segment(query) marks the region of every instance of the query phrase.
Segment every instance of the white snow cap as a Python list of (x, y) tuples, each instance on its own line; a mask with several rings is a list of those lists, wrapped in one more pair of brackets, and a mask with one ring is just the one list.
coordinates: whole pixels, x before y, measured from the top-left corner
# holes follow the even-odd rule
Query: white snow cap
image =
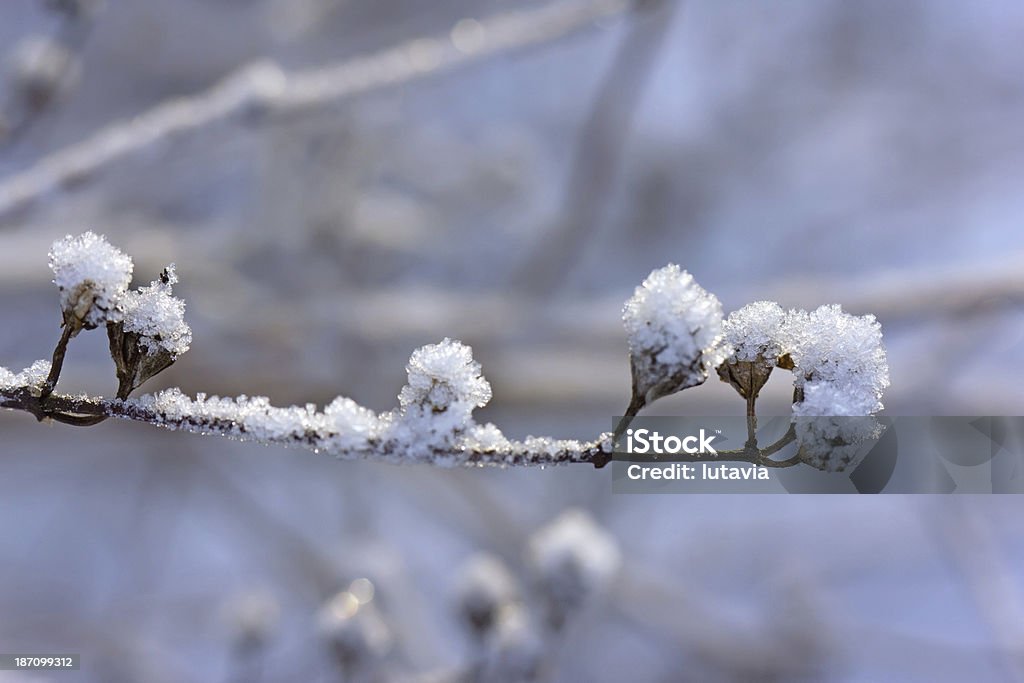
[(803, 386), (806, 406), (796, 409), (807, 415), (866, 415), (882, 410), (881, 396), (889, 384), (889, 369), (880, 326), (873, 315), (855, 316), (846, 313), (837, 305), (826, 305), (812, 312), (790, 311), (783, 328), (783, 350), (791, 355), (795, 368), (797, 386)]
[(119, 320), (118, 304), (125, 293), (131, 281), (133, 266), (131, 258), (107, 242), (106, 238), (89, 231), (75, 237), (69, 235), (53, 243), (49, 255), (49, 265), (55, 276), (53, 281), (61, 290), (61, 305), (66, 320), (71, 319), (86, 328), (94, 328), (110, 320)]
[(454, 405), (468, 415), (473, 408), (485, 406), (492, 396), (490, 384), (481, 374), (481, 365), (473, 360), (471, 347), (446, 337), (440, 343), (423, 346), (413, 353), (407, 365), (408, 382), (399, 395), (399, 400), (403, 410), (415, 406), (422, 406), (436, 412), (443, 412)]
[(119, 303), (123, 316), (125, 331), (138, 334), (140, 338), (140, 344), (146, 348), (148, 354), (152, 355), (163, 349), (174, 359), (188, 351), (192, 338), (191, 329), (184, 320), (185, 301), (171, 295), (172, 286), (178, 282), (174, 264), (170, 264), (164, 271), (160, 279), (154, 281), (147, 287), (142, 287), (135, 291), (126, 292)]
[(571, 509), (563, 513), (550, 524), (534, 533), (529, 543), (529, 559), (547, 593), (552, 599), (571, 607), (577, 605), (594, 592), (604, 587), (618, 569), (621, 559), (618, 547), (613, 537), (597, 525), (586, 511)]
[(723, 326), (726, 340), (734, 349), (732, 358), (738, 361), (755, 361), (759, 356), (772, 362), (784, 353), (781, 341), (783, 337), (781, 330), (787, 315), (777, 303), (768, 301), (758, 301), (747, 305), (729, 315)]
[(718, 299), (703, 289), (688, 272), (675, 265), (671, 264), (651, 273), (624, 306), (623, 321), (628, 334), (634, 372), (635, 390), (648, 401), (704, 382), (710, 372), (726, 358), (730, 350), (724, 340), (722, 307)]
[(845, 387), (840, 387), (833, 383), (824, 381), (814, 381), (804, 383), (804, 400), (794, 405), (793, 410), (794, 415), (802, 417), (823, 416), (862, 416), (869, 415), (879, 409), (878, 399), (871, 395)]

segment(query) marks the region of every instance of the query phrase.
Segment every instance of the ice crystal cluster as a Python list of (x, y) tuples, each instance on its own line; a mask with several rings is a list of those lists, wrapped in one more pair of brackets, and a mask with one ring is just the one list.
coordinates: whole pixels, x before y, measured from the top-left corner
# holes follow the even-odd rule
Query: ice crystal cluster
[(671, 263), (651, 273), (624, 306), (623, 319), (629, 341), (634, 400), (644, 406), (656, 399), (702, 383), (707, 379), (709, 372), (718, 366), (729, 353), (724, 341), (722, 307), (717, 298), (703, 289), (688, 272)]
[(126, 293), (119, 304), (123, 315), (125, 332), (137, 335), (140, 343), (148, 355), (156, 355), (162, 351), (174, 359), (188, 351), (192, 337), (190, 328), (184, 320), (185, 302), (172, 295), (172, 286), (178, 282), (174, 263), (165, 269), (160, 278), (149, 285)]
[(794, 370), (796, 387), (801, 390), (804, 398), (793, 407), (796, 415), (869, 415), (882, 409), (881, 397), (889, 382), (887, 361), (880, 326), (873, 315), (854, 316), (844, 312), (839, 305), (822, 306), (812, 312), (794, 310), (784, 313), (778, 305), (771, 302), (755, 302), (731, 314), (725, 323), (726, 338), (735, 351), (727, 360), (728, 364), (759, 362)]
[[(865, 415), (882, 410), (881, 396), (889, 384), (889, 371), (880, 326), (873, 315), (855, 316), (846, 313), (837, 305), (826, 305), (808, 313), (802, 311), (790, 312), (784, 331), (786, 350), (792, 358), (797, 385), (803, 387), (806, 401), (808, 390), (812, 386), (829, 385), (830, 389), (820, 395), (808, 409), (816, 409), (822, 414)], [(835, 399), (830, 406), (825, 404), (826, 398)]]
[(153, 416), (157, 421), (171, 428), (179, 428), (200, 433), (219, 434), (266, 443), (313, 442), (324, 450), (341, 452), (362, 450), (368, 447), (370, 439), (377, 437), (378, 421), (373, 412), (344, 397), (337, 398), (321, 412), (312, 403), (305, 406), (276, 407), (264, 396), (208, 397), (200, 392), (193, 400), (176, 387), (151, 395), (145, 395), (127, 402), (129, 406)]
[(854, 316), (844, 312), (839, 305), (822, 306), (811, 312), (796, 309), (785, 312), (773, 302), (755, 302), (731, 314), (725, 323), (726, 338), (735, 351), (719, 369), (720, 378), (734, 386), (741, 395), (755, 397), (775, 366), (794, 371), (798, 398), (793, 407), (793, 416), (802, 460), (820, 469), (840, 471), (853, 465), (858, 454), (863, 454), (862, 443), (879, 435), (879, 422), (870, 416), (883, 408), (881, 398), (889, 382), (887, 360), (880, 327), (873, 315)]
[(26, 387), (33, 388), (38, 388), (44, 383), (50, 371), (51, 365), (50, 361), (42, 360), (37, 360), (17, 374), (4, 367), (0, 367), (0, 389), (14, 389)]
[(133, 269), (133, 263), (130, 257), (107, 242), (106, 238), (89, 231), (77, 236), (69, 235), (53, 244), (49, 254), (49, 265), (54, 274), (54, 282), (61, 292), (61, 303), (65, 324), (72, 326), (74, 334), (83, 328), (92, 329), (110, 320), (115, 321), (120, 319), (119, 303), (130, 285)]
[(481, 374), (481, 365), (473, 359), (471, 348), (459, 341), (446, 338), (439, 343), (425, 346), (414, 351), (407, 365), (407, 382), (399, 394), (399, 408), (381, 416), (385, 439), (395, 442), (408, 453), (431, 457), (433, 452), (454, 446), (457, 438), (473, 425), (472, 413), (475, 408), (485, 406), (491, 397), (491, 386)]
[(733, 350), (730, 360), (751, 362), (760, 359), (770, 359), (774, 365), (777, 358), (783, 354), (782, 348), (783, 330), (787, 315), (776, 302), (758, 301), (747, 305), (730, 315), (725, 321), (723, 327), (726, 340)]

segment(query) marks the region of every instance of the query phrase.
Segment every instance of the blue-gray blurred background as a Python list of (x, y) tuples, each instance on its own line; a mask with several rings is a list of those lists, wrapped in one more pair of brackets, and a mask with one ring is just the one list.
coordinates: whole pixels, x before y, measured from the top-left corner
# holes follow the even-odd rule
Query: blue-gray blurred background
[[(92, 228), (135, 257), (137, 284), (176, 261), (195, 339), (192, 350), (146, 389), (179, 386), (189, 393), (269, 395), (276, 404), (326, 402), (341, 393), (377, 410), (393, 407), (411, 350), (449, 335), (471, 344), (495, 395), (478, 417), (515, 436), (595, 437), (626, 406), (629, 381), (620, 305), (651, 269), (677, 261), (732, 310), (759, 298), (796, 308), (836, 302), (882, 322), (892, 371), (886, 411), (895, 415), (1019, 415), (1024, 409), (1024, 50), (1024, 5), (1014, 2), (649, 2), (612, 9), (563, 31), (549, 29), (591, 5), (493, 0), (62, 0), (5, 0), (0, 7), (0, 195), (77, 144), (178, 97), (196, 97), (257, 60), (271, 60), (288, 73), (337, 64), (396, 47), (423, 68), (293, 112), (242, 111), (141, 146), (0, 215), (0, 365), (16, 370), (50, 354), (61, 321), (45, 255), (54, 238)], [(355, 578), (367, 577), (394, 642), (374, 680), (454, 680), (477, 653), (454, 608), (459, 565), (478, 551), (494, 553), (530, 584), (523, 555), (530, 535), (568, 507), (584, 508), (615, 537), (625, 559), (618, 577), (547, 648), (542, 681), (1014, 681), (1024, 674), (1024, 526), (1017, 497), (611, 496), (609, 472), (590, 469), (458, 471), (357, 463), (110, 422), (86, 430), (36, 424), (28, 414), (2, 414), (0, 426), (0, 651), (81, 652), (82, 672), (4, 677), (0, 681), (328, 681), (340, 675), (314, 626), (321, 603)], [(103, 333), (74, 339), (60, 390), (110, 395), (116, 384)], [(655, 405), (651, 414), (742, 414), (742, 401), (715, 380)], [(257, 603), (271, 617), (256, 652), (239, 646), (238, 615)], [(537, 31), (531, 43), (489, 52), (487, 29), (506, 21)], [(777, 376), (766, 389), (763, 411), (785, 412), (788, 380)], [(463, 52), (456, 69), (433, 69), (431, 49)]]

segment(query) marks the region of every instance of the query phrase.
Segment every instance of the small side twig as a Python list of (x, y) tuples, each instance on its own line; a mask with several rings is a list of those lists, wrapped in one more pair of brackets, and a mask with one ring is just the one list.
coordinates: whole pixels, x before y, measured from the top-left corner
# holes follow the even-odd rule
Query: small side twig
[(51, 367), (45, 382), (41, 390), (40, 398), (44, 400), (51, 395), (59, 379), (67, 349), (68, 344), (74, 333), (74, 328), (70, 325), (66, 323), (62, 327), (62, 333), (53, 353)]

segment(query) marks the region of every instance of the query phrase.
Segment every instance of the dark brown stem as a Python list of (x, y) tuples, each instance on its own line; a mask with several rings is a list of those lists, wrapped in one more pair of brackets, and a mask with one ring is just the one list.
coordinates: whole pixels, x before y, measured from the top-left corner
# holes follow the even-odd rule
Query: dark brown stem
[(73, 327), (65, 322), (62, 327), (62, 333), (53, 353), (50, 371), (40, 392), (40, 398), (45, 400), (53, 391), (59, 379), (63, 364), (68, 344), (73, 334)]
[(756, 436), (757, 420), (755, 407), (756, 401), (756, 396), (751, 394), (746, 397), (747, 438), (746, 445), (747, 449), (757, 450), (757, 440)]
[[(622, 418), (616, 426), (612, 436), (613, 445), (625, 431), (632, 420), (646, 404), (644, 397), (634, 393), (626, 409)], [(602, 468), (608, 464), (612, 459), (612, 453), (602, 453), (597, 454), (590, 459), (595, 468)]]
[(624, 413), (622, 418), (617, 425), (613, 433), (614, 438), (620, 436), (626, 429), (631, 420), (645, 407), (646, 403), (645, 398), (634, 394), (627, 408)]

